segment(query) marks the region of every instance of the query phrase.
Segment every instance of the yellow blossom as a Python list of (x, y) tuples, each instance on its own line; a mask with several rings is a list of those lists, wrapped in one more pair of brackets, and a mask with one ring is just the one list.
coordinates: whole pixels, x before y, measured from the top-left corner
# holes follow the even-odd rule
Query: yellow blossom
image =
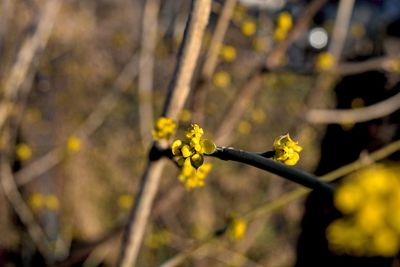
[(132, 195), (128, 194), (123, 194), (118, 197), (118, 202), (117, 200), (118, 205), (121, 209), (125, 209), (126, 210), (131, 208), (133, 203), (133, 199)]
[[(203, 164), (204, 160), (204, 154), (213, 154), (216, 148), (215, 144), (211, 141), (207, 139), (203, 140), (202, 137), (204, 133), (203, 129), (197, 124), (192, 124), (185, 133), (185, 141), (178, 139), (173, 142), (171, 146), (172, 154), (175, 156), (179, 156), (183, 157), (184, 161), (190, 163), (192, 167), (197, 169)], [(183, 160), (178, 160), (178, 163), (183, 164)]]
[(363, 99), (358, 97), (354, 99), (353, 99), (351, 103), (351, 107), (354, 109), (359, 108), (361, 108), (365, 106), (365, 103)]
[(225, 45), (221, 47), (220, 55), (224, 61), (229, 62), (231, 62), (235, 60), (236, 56), (236, 51), (235, 47), (234, 47), (230, 45)]
[(258, 124), (259, 124), (263, 123), (266, 119), (266, 113), (261, 109), (254, 109), (251, 113), (251, 117), (252, 121)]
[(283, 41), (286, 37), (288, 33), (292, 27), (293, 23), (291, 15), (287, 12), (283, 12), (279, 14), (277, 20), (277, 26), (275, 30), (274, 31), (274, 39), (277, 41)]
[(273, 158), (273, 159), (281, 162), (287, 165), (291, 166), (296, 165), (300, 157), (299, 154), (302, 150), (302, 147), (298, 145), (298, 143), (291, 139), (290, 135), (286, 134), (278, 137), (274, 140), (273, 147), (275, 154)]
[(44, 197), (45, 205), (47, 209), (52, 210), (58, 210), (59, 208), (59, 202), (57, 196), (53, 195), (48, 195)]
[(274, 35), (274, 40), (278, 41), (278, 42), (282, 41), (286, 38), (287, 34), (287, 31), (283, 29), (279, 28), (276, 28), (274, 31), (273, 37)]
[(165, 117), (161, 117), (156, 121), (155, 126), (152, 132), (153, 138), (156, 140), (165, 139), (169, 139), (173, 134), (174, 136), (176, 128), (176, 124), (172, 119)]
[(205, 182), (205, 179), (212, 167), (212, 164), (208, 163), (205, 163), (200, 166), (197, 170), (187, 161), (186, 160), (182, 167), (179, 177), (180, 182), (184, 184), (185, 188), (189, 190), (194, 188), (196, 187), (200, 187), (204, 186)]
[(239, 5), (236, 5), (233, 12), (233, 16), (232, 19), (237, 23), (238, 23), (242, 22), (245, 17), (246, 13), (246, 10), (244, 6), (237, 4)]
[(322, 52), (317, 56), (315, 64), (317, 70), (320, 71), (327, 71), (332, 69), (336, 63), (334, 58), (333, 55), (327, 52)]
[(225, 88), (229, 86), (231, 82), (231, 78), (229, 74), (225, 71), (217, 71), (213, 76), (212, 81), (215, 86), (219, 88)]
[(239, 240), (243, 238), (246, 232), (247, 228), (247, 221), (242, 218), (239, 218), (235, 217), (231, 219), (228, 229), (228, 233), (231, 238), (237, 240)]
[(19, 160), (24, 161), (25, 161), (31, 158), (32, 154), (32, 150), (31, 149), (28, 145), (24, 143), (21, 143), (16, 146), (16, 155)]
[(252, 46), (255, 51), (260, 52), (266, 52), (270, 47), (269, 41), (265, 38), (259, 37), (255, 37), (252, 42)]
[(400, 167), (380, 164), (374, 164), (345, 178), (342, 184), (338, 186), (334, 198), (335, 207), (345, 215), (331, 223), (327, 229), (327, 238), (332, 249), (336, 252), (364, 256), (392, 256), (396, 254), (400, 248), (400, 213), (398, 208), (400, 204), (400, 179), (398, 175), (400, 171)]
[(70, 152), (78, 152), (80, 150), (81, 146), (81, 140), (76, 136), (70, 136), (67, 141), (67, 150)]
[(211, 141), (206, 139), (202, 139), (204, 132), (200, 126), (196, 124), (192, 124), (187, 130), (184, 135), (185, 136), (185, 140), (176, 139), (171, 146), (172, 154), (177, 158), (176, 160), (179, 166), (181, 166), (181, 171), (178, 179), (184, 184), (187, 189), (203, 186), (205, 177), (211, 168), (211, 164), (204, 163), (204, 154), (211, 154), (215, 152), (216, 148), (215, 144)]
[(45, 204), (45, 199), (43, 195), (39, 193), (34, 193), (30, 195), (28, 202), (29, 206), (33, 209), (38, 209), (42, 208)]
[(252, 128), (251, 124), (247, 121), (246, 120), (242, 120), (242, 122), (241, 120), (238, 126), (238, 130), (240, 134), (246, 135), (250, 133)]
[(192, 115), (191, 111), (190, 111), (187, 109), (183, 109), (180, 114), (180, 119), (182, 122), (186, 122), (190, 121), (191, 117), (192, 119)]
[(156, 249), (161, 247), (169, 243), (171, 239), (171, 235), (168, 231), (164, 229), (160, 229), (160, 230), (153, 231), (151, 232), (146, 236), (145, 243), (147, 246), (153, 249)]
[(292, 17), (289, 12), (288, 12), (284, 11), (286, 12), (282, 12), (278, 15), (277, 22), (277, 26), (282, 29), (289, 30), (292, 28), (293, 22)]
[(241, 25), (241, 30), (242, 34), (249, 37), (250, 36), (254, 35), (256, 31), (256, 23), (252, 20), (245, 20)]

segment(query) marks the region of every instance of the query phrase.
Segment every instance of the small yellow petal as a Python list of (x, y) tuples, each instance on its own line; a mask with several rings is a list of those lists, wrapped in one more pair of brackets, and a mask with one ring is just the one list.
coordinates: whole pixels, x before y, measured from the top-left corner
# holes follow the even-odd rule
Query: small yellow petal
[(182, 155), (185, 159), (186, 158), (190, 157), (193, 153), (191, 150), (189, 145), (184, 145), (181, 150)]
[(206, 139), (202, 141), (202, 143), (203, 153), (207, 154), (211, 154), (215, 152), (216, 150), (216, 145), (210, 140)]
[(178, 139), (174, 141), (171, 146), (172, 152), (172, 153), (174, 156), (178, 156), (181, 155), (181, 149), (183, 145), (183, 142), (180, 140)]

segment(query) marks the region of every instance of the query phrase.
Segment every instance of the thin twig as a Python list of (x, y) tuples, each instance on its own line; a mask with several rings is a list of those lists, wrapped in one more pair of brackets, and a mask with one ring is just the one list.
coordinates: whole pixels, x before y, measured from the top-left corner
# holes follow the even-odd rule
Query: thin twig
[[(118, 93), (120, 93), (122, 89), (129, 85), (133, 81), (137, 74), (137, 56), (135, 53), (131, 58), (115, 81), (113, 86), (109, 93), (104, 96), (92, 112), (79, 126), (74, 132), (73, 134), (77, 136), (81, 139), (85, 139), (91, 136), (104, 122), (106, 118), (114, 108), (118, 101)], [(15, 175), (17, 183), (20, 186), (24, 185), (44, 173), (58, 164), (66, 157), (65, 144), (62, 144), (46, 153), (45, 155), (35, 160), (16, 173)]]
[(218, 59), (219, 53), (221, 49), (222, 43), (229, 25), (230, 20), (232, 16), (234, 8), (236, 4), (237, 0), (225, 0), (221, 13), (217, 22), (215, 30), (211, 39), (209, 48), (205, 58), (205, 62), (203, 66), (202, 73), (202, 79), (209, 80), (212, 76), (218, 63)]
[(53, 27), (56, 16), (61, 4), (61, 0), (48, 0), (45, 5), (36, 29), (32, 36), (26, 39), (18, 53), (16, 61), (12, 67), (10, 73), (4, 83), (2, 91), (2, 101), (0, 104), (0, 133), (3, 128), (6, 121), (13, 108), (12, 102), (18, 95), (21, 87), (30, 68), (34, 58), (39, 52), (43, 50), (46, 45)]
[(323, 124), (334, 123), (338, 124), (347, 123), (357, 123), (371, 120), (383, 117), (392, 113), (399, 109), (400, 109), (400, 93), (399, 93), (385, 100), (372, 105), (360, 108), (354, 109), (346, 109), (340, 110), (336, 109), (332, 110), (326, 109), (312, 109), (308, 111), (305, 116), (307, 121), (311, 123), (318, 123)]
[[(207, 24), (211, 6), (211, 0), (200, 0), (196, 1), (192, 1), (190, 14), (186, 26), (183, 41), (180, 50), (176, 67), (174, 71), (173, 77), (169, 86), (163, 110), (162, 115), (170, 118), (176, 120), (184, 105), (190, 90), (190, 84), (200, 51), (201, 41)], [(144, 234), (145, 229), (148, 222), (150, 212), (159, 184), (163, 169), (165, 164), (165, 160), (149, 161), (149, 162), (143, 174), (138, 193), (136, 197), (135, 205), (131, 211), (127, 229), (124, 238), (118, 262), (118, 266), (130, 267), (135, 265)]]
[(341, 0), (339, 4), (338, 10), (332, 35), (332, 40), (329, 47), (328, 51), (336, 60), (336, 62), (339, 62), (341, 57), (346, 38), (350, 22), (355, 0)]
[(52, 262), (52, 254), (50, 251), (50, 244), (47, 237), (45, 233), (36, 221), (30, 209), (25, 202), (19, 192), (14, 180), (11, 169), (10, 164), (6, 162), (4, 156), (1, 160), (1, 164), (0, 168), (1, 172), (1, 185), (4, 193), (10, 203), (11, 207), (13, 208), (23, 224), (24, 224), (33, 242), (39, 251), (47, 261)]
[(152, 104), (153, 96), (153, 83), (154, 61), (154, 52), (157, 40), (158, 16), (160, 5), (159, 0), (146, 0), (144, 8), (142, 22), (141, 45), (141, 49), (139, 63), (138, 92), (139, 98), (139, 128), (143, 147), (148, 147), (151, 141), (151, 131), (153, 124), (153, 108)]
[(224, 38), (229, 26), (229, 23), (231, 19), (237, 0), (226, 0), (223, 6), (210, 42), (209, 48), (205, 57), (205, 61), (202, 68), (201, 73), (200, 79), (198, 79), (195, 88), (194, 86), (193, 97), (194, 102), (193, 109), (193, 118), (198, 124), (202, 125), (204, 120), (204, 108), (206, 99), (207, 91), (210, 85), (210, 81), (218, 63), (219, 55)]

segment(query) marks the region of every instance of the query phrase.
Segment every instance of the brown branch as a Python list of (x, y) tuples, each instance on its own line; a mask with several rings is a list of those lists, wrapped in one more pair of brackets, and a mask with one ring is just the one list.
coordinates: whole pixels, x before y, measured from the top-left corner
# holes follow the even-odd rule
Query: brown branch
[(160, 5), (159, 0), (146, 0), (144, 8), (142, 22), (141, 45), (141, 49), (139, 63), (138, 92), (139, 98), (139, 128), (143, 147), (148, 147), (151, 141), (151, 130), (153, 126), (153, 105), (152, 107), (153, 90), (154, 54), (157, 38), (158, 16)]
[(369, 106), (361, 108), (355, 109), (338, 110), (318, 109), (312, 109), (307, 112), (305, 117), (308, 122), (313, 123), (321, 123), (325, 124), (330, 123), (335, 123), (339, 124), (344, 123), (355, 123), (367, 121), (374, 119), (380, 118), (390, 114), (394, 112), (400, 108), (400, 93), (399, 93), (385, 100)]
[(11, 70), (4, 83), (2, 91), (2, 101), (0, 104), (0, 133), (3, 129), (5, 123), (13, 109), (13, 102), (18, 96), (21, 87), (32, 64), (34, 57), (43, 50), (46, 45), (53, 27), (55, 18), (60, 6), (61, 0), (48, 0), (45, 5), (36, 29), (32, 36), (26, 39), (18, 53), (16, 61), (12, 67)]
[(15, 183), (11, 168), (9, 163), (2, 156), (0, 169), (1, 171), (1, 184), (3, 191), (11, 206), (14, 210), (26, 228), (33, 242), (39, 251), (48, 262), (53, 262), (52, 255), (50, 251), (50, 244), (48, 239), (45, 233), (40, 226), (36, 221), (30, 209), (27, 205), (19, 192), (16, 184)]
[[(183, 40), (178, 57), (178, 61), (171, 81), (169, 85), (162, 115), (170, 118), (176, 120), (185, 103), (190, 90), (190, 84), (200, 51), (201, 41), (207, 24), (211, 6), (211, 0), (200, 0), (196, 1), (192, 1), (190, 14), (186, 26)], [(130, 267), (135, 265), (144, 234), (145, 229), (148, 222), (150, 212), (155, 196), (157, 192), (165, 162), (165, 160), (159, 160), (157, 161), (149, 161), (142, 177), (138, 193), (136, 197), (135, 205), (131, 211), (118, 262), (118, 266)]]

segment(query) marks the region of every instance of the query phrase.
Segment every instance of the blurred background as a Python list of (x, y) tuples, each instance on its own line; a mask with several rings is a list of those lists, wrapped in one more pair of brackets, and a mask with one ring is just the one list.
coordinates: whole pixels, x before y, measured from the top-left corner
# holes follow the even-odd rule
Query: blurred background
[[(191, 3), (184, 0), (67, 0), (1, 0), (0, 5), (0, 58), (1, 104), (9, 117), (1, 121), (1, 152), (12, 164), (12, 179), (22, 198), (10, 205), (6, 183), (0, 191), (0, 266), (114, 266), (121, 242), (122, 228), (125, 224), (146, 162), (154, 120), (160, 116), (168, 84), (172, 76)], [(400, 53), (400, 0), (321, 1), (324, 5), (306, 22), (304, 13), (312, 1), (290, 0), (214, 0), (212, 9), (189, 99), (180, 116), (179, 137), (190, 123), (198, 122), (204, 128), (205, 136), (220, 146), (226, 145), (250, 151), (266, 151), (271, 149), (275, 137), (289, 132), (304, 148), (298, 168), (321, 175), (358, 159), (361, 153), (375, 150), (399, 138), (400, 112), (362, 121), (316, 122), (305, 115), (312, 108), (356, 109), (375, 104), (399, 93)], [(166, 168), (147, 228), (138, 266), (157, 266), (196, 243), (204, 240), (226, 224), (232, 216), (240, 216), (270, 202), (298, 186), (271, 174), (241, 164), (207, 159), (214, 164), (204, 187), (187, 191), (177, 179), (178, 171), (172, 162)], [(181, 266), (294, 266), (298, 260), (297, 253), (304, 244), (297, 241), (302, 232), (304, 198), (293, 202), (278, 211), (247, 222), (246, 235), (239, 240), (226, 238), (216, 246), (193, 255)], [(46, 262), (31, 234), (41, 228), (51, 250), (52, 261)], [(291, 33), (292, 28), (298, 35), (275, 64), (264, 63), (276, 54), (276, 50)], [(226, 30), (215, 33), (224, 8), (230, 10)], [(255, 89), (246, 89), (255, 75), (260, 76)], [(210, 53), (216, 53), (217, 63), (208, 68)], [(298, 21), (305, 21), (305, 30), (295, 30)], [(216, 35), (223, 41), (215, 51)], [(298, 266), (311, 266), (309, 262), (297, 262)]]

